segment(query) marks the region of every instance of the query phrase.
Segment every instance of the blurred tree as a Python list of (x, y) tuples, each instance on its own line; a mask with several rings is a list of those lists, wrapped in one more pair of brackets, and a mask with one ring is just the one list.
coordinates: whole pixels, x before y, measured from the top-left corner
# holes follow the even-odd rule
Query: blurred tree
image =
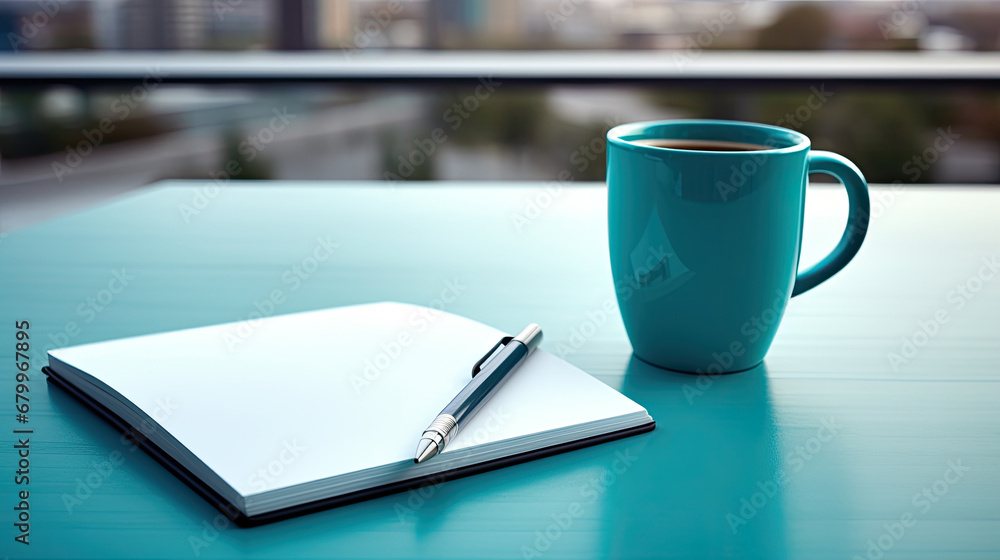
[(759, 30), (756, 42), (756, 48), (763, 50), (821, 50), (827, 47), (830, 41), (833, 23), (826, 9), (816, 3), (791, 5), (783, 12), (774, 23)]
[(381, 169), (379, 173), (379, 178), (391, 181), (399, 181), (404, 180), (421, 181), (432, 180), (436, 178), (435, 173), (434, 159), (436, 151), (426, 155), (417, 144), (421, 144), (426, 147), (428, 142), (434, 142), (434, 138), (419, 138), (423, 142), (406, 141), (400, 138), (399, 133), (391, 133), (384, 131), (379, 137), (379, 146), (381, 153)]
[(607, 132), (611, 127), (607, 122), (594, 122), (584, 127), (575, 127), (571, 130), (566, 131), (566, 144), (562, 147), (570, 152), (562, 157), (562, 161), (568, 161), (568, 168), (573, 177), (574, 181), (606, 181), (606, 165), (607, 159), (606, 152)]
[(647, 96), (650, 101), (663, 107), (679, 111), (690, 117), (706, 117), (709, 113), (707, 109), (709, 96), (718, 94), (712, 91), (684, 89), (658, 89), (648, 90)]
[(928, 107), (913, 96), (893, 93), (845, 92), (838, 99), (834, 99), (822, 110), (823, 132), (814, 137), (814, 148), (833, 150), (852, 160), (864, 173), (869, 182), (877, 183), (906, 182), (930, 182), (933, 176), (929, 173), (923, 173), (916, 181), (904, 171), (904, 165), (932, 144), (936, 128), (928, 121)]
[[(903, 172), (903, 165), (927, 148), (938, 128), (956, 124), (956, 108), (968, 104), (963, 96), (945, 96), (939, 93), (894, 93), (882, 91), (830, 90), (828, 100), (819, 105), (811, 88), (796, 88), (767, 91), (681, 90), (659, 92), (651, 95), (655, 103), (681, 111), (691, 118), (736, 119), (777, 125), (796, 130), (810, 136), (814, 148), (831, 150), (842, 154), (856, 163), (871, 182), (888, 183), (898, 180), (908, 182), (912, 178)], [(933, 181), (933, 173), (923, 173), (916, 182)], [(989, 122), (980, 122), (978, 128), (992, 128)], [(985, 115), (990, 111), (976, 111)]]
[(811, 91), (807, 88), (796, 88), (792, 90), (756, 93), (755, 115), (751, 120), (762, 123), (781, 126), (798, 131), (814, 139), (822, 136), (828, 125), (827, 111), (838, 99), (836, 94), (829, 100), (829, 104), (825, 104), (814, 111), (808, 104), (810, 100), (815, 99)]
[(225, 169), (229, 162), (234, 161), (239, 165), (240, 172), (233, 175), (232, 179), (241, 180), (268, 180), (274, 178), (270, 165), (266, 160), (262, 153), (254, 151), (252, 157), (248, 157), (249, 152), (245, 144), (246, 136), (241, 130), (233, 128), (226, 131), (223, 136), (224, 148), (223, 158), (217, 169)]
[[(105, 114), (93, 111), (89, 100), (94, 92), (88, 90), (83, 92), (85, 109), (81, 114), (69, 116), (52, 116), (44, 108), (45, 90), (33, 87), (3, 90), (3, 102), (0, 106), (0, 154), (5, 159), (23, 158), (63, 152), (69, 148), (79, 147), (81, 143), (93, 143), (88, 138), (99, 137), (98, 144), (104, 145), (160, 135), (171, 130), (163, 119), (154, 115), (145, 115), (140, 111), (131, 111), (125, 119), (115, 113)], [(109, 104), (130, 90), (112, 89), (101, 90), (100, 100)], [(111, 119), (104, 122), (104, 130), (111, 130), (105, 133), (94, 132), (102, 128), (102, 119)]]
[(45, 117), (42, 107), (42, 96), (36, 92), (19, 90), (3, 90), (3, 125), (0, 129), (0, 155), (5, 159), (19, 158), (54, 152), (62, 148), (53, 136), (51, 128)]
[(435, 113), (439, 124), (450, 137), (459, 143), (469, 145), (498, 143), (506, 147), (535, 145), (543, 139), (544, 133), (556, 120), (547, 108), (545, 90), (496, 90), (484, 96), (484, 89), (479, 89), (477, 97), (476, 90), (458, 90), (449, 95), (442, 95)]

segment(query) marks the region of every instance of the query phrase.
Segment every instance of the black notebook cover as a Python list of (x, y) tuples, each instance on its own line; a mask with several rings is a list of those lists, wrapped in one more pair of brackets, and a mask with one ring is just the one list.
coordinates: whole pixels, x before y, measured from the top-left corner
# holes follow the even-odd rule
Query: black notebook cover
[(333, 497), (322, 499), (253, 516), (247, 516), (151, 441), (120, 417), (95, 400), (64, 380), (54, 371), (47, 366), (42, 369), (51, 383), (70, 394), (93, 410), (236, 524), (242, 527), (252, 527), (314, 512), (364, 501), (489, 471), (647, 432), (654, 429), (655, 422), (549, 447), (534, 450), (506, 457), (417, 478), (369, 488)]

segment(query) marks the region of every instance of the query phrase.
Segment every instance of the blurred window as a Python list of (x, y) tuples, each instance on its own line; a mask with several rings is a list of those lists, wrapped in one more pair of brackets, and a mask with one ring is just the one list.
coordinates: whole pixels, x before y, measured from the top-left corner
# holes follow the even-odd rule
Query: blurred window
[[(0, 88), (0, 231), (39, 219), (37, 200), (95, 201), (161, 178), (237, 179), (514, 180), (604, 180), (604, 131), (619, 122), (678, 117), (728, 118), (778, 124), (808, 133), (817, 148), (835, 150), (857, 162), (872, 183), (1000, 183), (1000, 91), (990, 84), (924, 87), (811, 84), (744, 87), (738, 82), (594, 85), (547, 83), (490, 86), (391, 86), (383, 84), (166, 84), (151, 74), (141, 87), (108, 84), (60, 85), (59, 76)], [(0, 44), (9, 58), (55, 51), (150, 54), (166, 51), (306, 51), (350, 62), (384, 51), (497, 50), (590, 50), (663, 51), (666, 60), (693, 62), (707, 51), (969, 51), (997, 51), (1000, 46), (1000, 4), (992, 1), (682, 2), (639, 0), (86, 0), (28, 1), (0, 1)]]

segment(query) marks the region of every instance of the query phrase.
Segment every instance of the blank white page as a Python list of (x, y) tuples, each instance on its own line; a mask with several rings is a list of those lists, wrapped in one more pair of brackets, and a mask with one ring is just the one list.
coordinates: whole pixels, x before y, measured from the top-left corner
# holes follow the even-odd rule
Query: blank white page
[[(64, 348), (50, 352), (53, 357), (95, 378), (141, 409), (243, 497), (394, 463), (410, 462), (422, 431), (471, 378), (471, 366), (505, 334), (498, 330), (459, 316), (407, 304), (377, 303), (270, 317), (253, 324), (232, 323)], [(539, 349), (514, 371), (501, 390), (449, 445), (442, 457), (462, 449), (642, 412), (643, 408), (581, 370)]]

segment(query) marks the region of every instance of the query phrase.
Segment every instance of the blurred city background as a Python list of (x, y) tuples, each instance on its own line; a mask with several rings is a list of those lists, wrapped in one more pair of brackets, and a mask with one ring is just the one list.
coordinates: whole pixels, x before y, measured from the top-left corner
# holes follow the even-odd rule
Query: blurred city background
[[(206, 178), (238, 161), (237, 179), (553, 180), (566, 170), (575, 181), (604, 180), (603, 134), (620, 122), (681, 117), (727, 118), (779, 124), (808, 133), (816, 148), (834, 150), (854, 160), (873, 183), (1000, 183), (1000, 93), (995, 87), (846, 87), (819, 91), (823, 84), (748, 89), (722, 86), (550, 85), (490, 87), (487, 97), (475, 96), (475, 87), (289, 84), (227, 85), (156, 84), (155, 76), (139, 97), (130, 86), (17, 85), (0, 88), (0, 233), (48, 218), (59, 204), (72, 209), (162, 178)], [(388, 50), (633, 50), (684, 53), (694, 47), (723, 51), (1000, 51), (1000, 3), (931, 0), (772, 2), (763, 1), (539, 0), (0, 0), (0, 56), (26, 56), (43, 51), (316, 51), (347, 59)], [(912, 160), (939, 136), (952, 140), (947, 149), (916, 169)], [(819, 102), (806, 119), (787, 118)], [(432, 136), (437, 127), (446, 133), (446, 143)]]

